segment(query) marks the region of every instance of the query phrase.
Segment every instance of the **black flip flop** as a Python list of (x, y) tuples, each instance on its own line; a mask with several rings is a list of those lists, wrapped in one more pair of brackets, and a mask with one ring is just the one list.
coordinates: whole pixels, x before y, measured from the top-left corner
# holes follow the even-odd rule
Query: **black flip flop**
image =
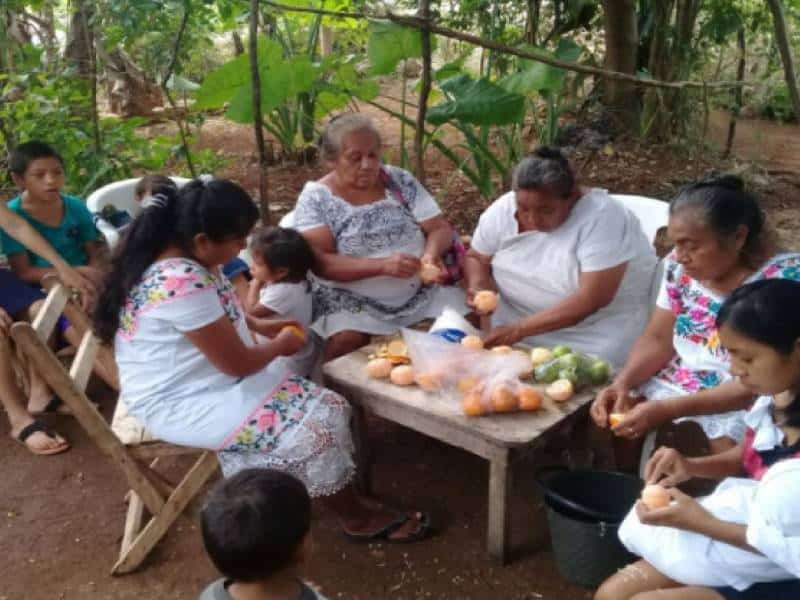
[(57, 440), (55, 433), (39, 420), (35, 420), (22, 429), (17, 435), (15, 439), (34, 455), (52, 455), (64, 452), (70, 448), (69, 444), (65, 442), (65, 445), (48, 450), (37, 450), (27, 445), (26, 440), (32, 435), (38, 432), (42, 433), (53, 440)]
[(389, 535), (404, 525), (408, 520), (408, 515), (402, 514), (380, 529), (374, 532), (365, 534), (354, 534), (342, 529), (342, 532), (348, 540), (355, 542), (364, 543), (382, 540), (387, 540)]
[[(412, 514), (417, 520), (419, 525), (416, 531), (400, 538), (393, 538), (389, 536), (394, 532), (389, 533), (385, 539), (386, 543), (397, 544), (405, 544), (417, 542), (430, 537), (433, 531), (430, 514), (423, 511), (418, 511)], [(406, 517), (406, 522), (412, 518), (406, 515)]]
[(71, 414), (71, 411), (58, 410), (65, 405), (63, 401), (58, 395), (53, 395), (49, 402), (39, 411), (32, 412), (31, 414), (35, 416), (49, 414)]

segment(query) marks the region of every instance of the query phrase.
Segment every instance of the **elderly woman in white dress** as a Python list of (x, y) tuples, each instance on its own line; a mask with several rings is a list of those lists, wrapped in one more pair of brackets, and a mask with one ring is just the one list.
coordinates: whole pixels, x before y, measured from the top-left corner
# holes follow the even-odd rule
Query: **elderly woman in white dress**
[[(357, 113), (333, 119), (321, 137), (321, 156), (330, 166), (330, 172), (317, 181), (308, 182), (300, 194), (293, 215), (294, 225), (310, 242), (317, 256), (313, 330), (327, 341), (325, 361), (345, 354), (368, 343), (370, 334), (387, 334), (426, 318), (438, 316), (444, 307), (463, 308), (463, 291), (458, 287), (440, 285), (446, 274), (441, 257), (452, 245), (454, 232), (431, 195), (412, 175), (403, 169), (381, 165), (381, 136), (369, 118)], [(425, 263), (439, 266), (440, 280), (432, 285), (423, 285), (419, 273)]]
[(623, 363), (631, 345), (644, 328), (650, 311), (649, 298), (657, 257), (634, 215), (602, 189), (579, 186), (566, 158), (558, 150), (542, 147), (517, 165), (514, 178), (514, 189), (497, 199), (480, 217), (465, 264), (465, 272), (469, 305), (476, 291), (490, 289), (499, 292), (499, 305), (492, 317), (493, 328), (485, 341), (489, 345), (510, 345), (521, 341), (536, 346), (568, 345), (577, 350), (603, 357), (618, 366)]

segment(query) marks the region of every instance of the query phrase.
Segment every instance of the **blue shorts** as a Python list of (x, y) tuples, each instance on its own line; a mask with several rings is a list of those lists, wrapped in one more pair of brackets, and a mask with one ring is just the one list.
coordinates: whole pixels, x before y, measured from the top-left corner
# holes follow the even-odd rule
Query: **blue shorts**
[(38, 289), (30, 285), (17, 277), (12, 271), (5, 269), (0, 269), (0, 307), (13, 318), (21, 317), (23, 312), (36, 302), (44, 299), (44, 294)]
[(240, 258), (237, 257), (222, 266), (223, 273), (228, 280), (231, 280), (235, 277), (243, 274), (248, 280), (250, 276), (249, 268), (246, 262)]
[(742, 592), (730, 587), (714, 588), (714, 590), (725, 598), (725, 600), (796, 600), (800, 599), (800, 579), (793, 579), (784, 581), (756, 583)]

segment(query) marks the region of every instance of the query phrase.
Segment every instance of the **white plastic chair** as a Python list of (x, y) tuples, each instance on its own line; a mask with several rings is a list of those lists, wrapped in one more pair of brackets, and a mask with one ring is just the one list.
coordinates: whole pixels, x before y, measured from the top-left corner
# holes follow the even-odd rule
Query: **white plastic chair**
[[(669, 203), (642, 196), (615, 194), (611, 196), (616, 199), (629, 209), (638, 219), (645, 234), (650, 241), (654, 241), (657, 232), (660, 227), (667, 226), (669, 214)], [(644, 470), (650, 456), (655, 449), (656, 437), (656, 431), (652, 430), (645, 437), (642, 449), (639, 470), (640, 475), (644, 475)], [(651, 285), (651, 298), (654, 306), (660, 286), (663, 270), (663, 261), (660, 260), (656, 267)]]
[[(116, 228), (100, 216), (104, 208), (109, 205), (113, 206), (117, 211), (127, 212), (133, 220), (142, 210), (140, 205), (136, 202), (134, 193), (135, 187), (140, 178), (132, 178), (111, 183), (96, 190), (89, 195), (86, 200), (86, 206), (96, 217), (96, 226), (105, 237), (110, 247), (114, 247), (119, 241), (120, 235)], [(170, 177), (178, 187), (185, 185), (190, 179), (179, 177)]]
[(284, 215), (279, 222), (279, 227), (286, 228), (294, 228), (295, 223), (294, 216), (294, 209)]

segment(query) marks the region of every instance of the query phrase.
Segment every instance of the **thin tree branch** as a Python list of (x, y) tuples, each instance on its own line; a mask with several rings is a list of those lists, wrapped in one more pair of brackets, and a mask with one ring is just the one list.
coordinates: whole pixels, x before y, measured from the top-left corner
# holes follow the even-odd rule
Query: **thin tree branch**
[(424, 136), (424, 129), (428, 99), (431, 88), (431, 33), (427, 26), (430, 22), (430, 0), (419, 0), (419, 14), (425, 25), (421, 31), (422, 74), (420, 95), (418, 102), (414, 143), (416, 166), (416, 176), (421, 183), (425, 185), (424, 152), (423, 148)]
[(181, 140), (182, 147), (189, 170), (193, 178), (198, 177), (192, 161), (188, 143), (188, 136), (178, 110), (177, 105), (169, 90), (168, 83), (172, 75), (177, 64), (180, 47), (186, 28), (187, 28), (191, 5), (191, 0), (185, 0), (183, 17), (176, 37), (171, 58), (162, 80), (161, 87), (172, 109), (179, 132)]
[(281, 10), (304, 13), (319, 14), (336, 18), (363, 19), (383, 19), (417, 29), (429, 28), (432, 33), (466, 42), (490, 50), (494, 50), (567, 70), (605, 78), (631, 82), (646, 87), (679, 89), (690, 88), (698, 89), (709, 88), (758, 87), (766, 84), (746, 81), (739, 82), (733, 81), (704, 82), (700, 81), (664, 81), (653, 79), (644, 79), (637, 76), (561, 60), (512, 47), (474, 35), (460, 32), (432, 23), (425, 24), (420, 17), (396, 14), (389, 12), (382, 14), (370, 14), (354, 12), (343, 12), (285, 5), (271, 0), (260, 0), (261, 3)]
[(254, 132), (258, 154), (259, 174), (259, 197), (262, 221), (265, 225), (270, 223), (270, 209), (268, 197), (268, 191), (267, 168), (268, 164), (263, 129), (264, 125), (261, 104), (261, 86), (258, 59), (258, 42), (259, 0), (250, 0), (249, 38), (248, 43), (254, 124)]

